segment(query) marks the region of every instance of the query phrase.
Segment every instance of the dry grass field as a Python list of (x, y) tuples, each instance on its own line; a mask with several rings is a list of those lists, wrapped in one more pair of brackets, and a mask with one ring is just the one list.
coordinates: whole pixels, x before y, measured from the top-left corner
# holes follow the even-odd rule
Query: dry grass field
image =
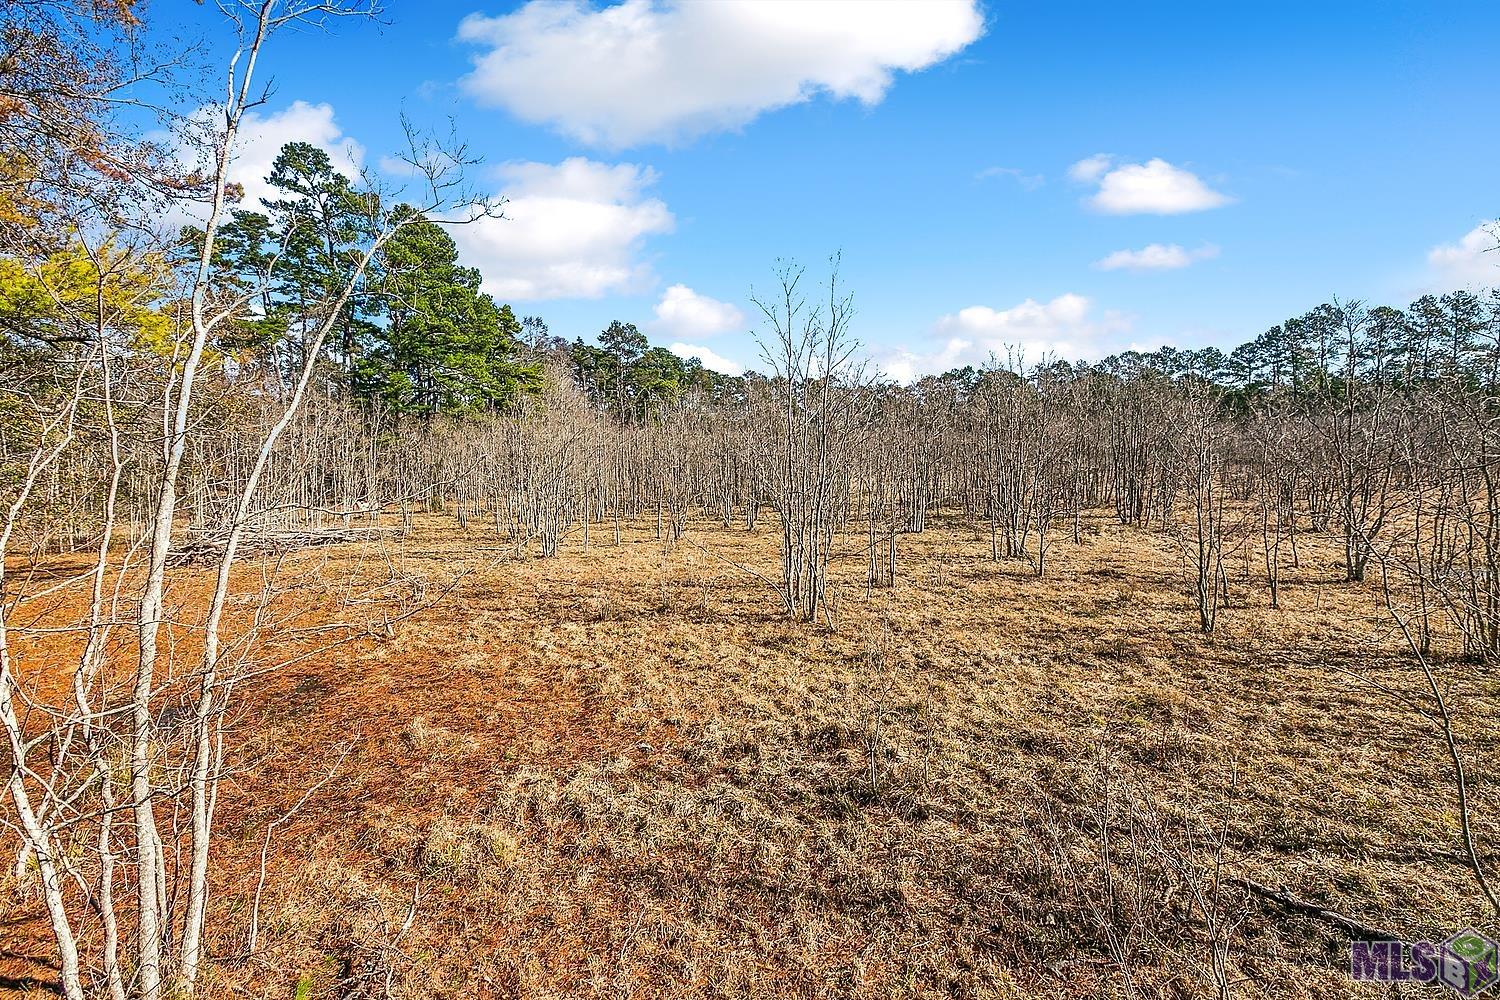
[[(1241, 562), (1231, 566), (1231, 602), (1212, 637), (1202, 636), (1172, 542), (1097, 516), (1085, 521), (1081, 545), (1060, 537), (1044, 580), (1022, 562), (991, 562), (987, 542), (951, 518), (903, 539), (897, 586), (866, 595), (859, 538), (836, 563), (833, 627), (788, 622), (765, 585), (729, 562), (776, 574), (776, 536), (696, 522), (686, 541), (666, 548), (648, 524), (630, 525), (618, 546), (603, 532), (549, 560), (509, 558), (483, 528), (432, 516), (402, 543), (404, 568), (439, 583), (464, 564), (474, 568), (442, 601), (376, 635), (298, 660), (250, 686), (230, 737), (242, 769), (224, 786), (210, 997), (981, 997), (1218, 996), (1214, 951), (1228, 946), (1222, 974), (1233, 997), (1391, 996), (1348, 981), (1346, 939), (1322, 923), (1281, 913), (1227, 881), (1243, 875), (1413, 936), (1440, 936), (1485, 917), (1457, 847), (1457, 809), (1434, 728), (1398, 696), (1420, 688), (1383, 621), (1376, 584), (1343, 584), (1333, 540), (1302, 539), (1302, 566), (1286, 574), (1279, 611)], [(1477, 762), (1475, 813), (1482, 841), (1494, 843), (1500, 800), (1484, 766), (1496, 759), (1495, 684), (1452, 691), (1463, 737)], [(2, 973), (17, 995), (47, 976), (48, 939), (24, 893), (5, 916)], [(277, 832), (270, 854), (258, 956), (242, 952), (264, 831), (337, 764), (337, 770)], [(352, 546), (293, 554), (282, 569), (288, 580), (333, 579), (374, 557)], [(308, 583), (281, 598), (299, 606), (299, 625), (340, 614), (338, 600)], [(291, 659), (320, 638), (303, 630), (265, 653)], [(185, 570), (173, 592), (191, 595), (196, 571)]]

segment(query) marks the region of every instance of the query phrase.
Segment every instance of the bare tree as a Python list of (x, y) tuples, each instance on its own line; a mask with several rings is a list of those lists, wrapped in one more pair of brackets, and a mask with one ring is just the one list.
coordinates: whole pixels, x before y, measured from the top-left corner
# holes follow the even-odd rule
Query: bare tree
[(853, 301), (839, 289), (837, 256), (832, 260), (825, 301), (810, 306), (801, 290), (804, 269), (783, 263), (777, 272), (778, 289), (775, 297), (751, 296), (771, 326), (772, 338), (762, 342), (763, 357), (774, 374), (770, 388), (777, 415), (766, 491), (782, 522), (782, 598), (788, 613), (809, 621), (817, 620), (827, 593), (827, 572), (836, 524), (848, 504), (846, 467), (869, 406), (867, 394), (861, 392), (863, 372), (854, 360), (857, 344), (849, 335)]
[[(147, 481), (149, 529), (141, 540), (137, 610), (131, 625), (136, 662), (125, 692), (107, 667), (106, 642), (130, 574), (112, 565), (122, 471), (121, 430), (112, 383), (122, 350), (113, 340), (115, 301), (98, 295), (92, 349), (72, 357), (72, 383), (37, 400), (36, 439), (19, 488), (13, 491), (0, 537), (1, 557), (17, 532), (44, 476), (56, 469), (79, 440), (80, 413), (101, 403), (107, 473), (98, 546), (92, 570), (89, 622), (67, 703), (50, 702), (42, 688), (19, 686), (7, 640), (9, 614), (0, 617), (0, 715), (13, 761), (7, 788), (24, 846), (36, 863), (60, 958), (63, 995), (82, 999), (77, 898), (104, 924), (101, 965), (113, 997), (129, 993), (147, 1000), (195, 992), (203, 962), (215, 809), (224, 762), (224, 718), (245, 670), (240, 653), (225, 659), (223, 633), (236, 561), (263, 514), (261, 485), (267, 470), (310, 392), (320, 352), (373, 257), (398, 229), (427, 213), (450, 213), (462, 222), (494, 209), (465, 195), (461, 187), (462, 150), (442, 150), (413, 138), (410, 159), (426, 184), (417, 207), (394, 208), (374, 190), (365, 195), (371, 236), (322, 302), (306, 304), (313, 318), (309, 343), (289, 393), (276, 402), (235, 483), (212, 559), (214, 582), (199, 630), (202, 648), (189, 678), (164, 670), (163, 631), (172, 621), (165, 595), (188, 453), (203, 429), (199, 391), (211, 378), (210, 347), (216, 334), (253, 304), (256, 289), (225, 292), (218, 284), (214, 250), (232, 196), (231, 166), (244, 116), (265, 98), (254, 89), (257, 64), (268, 39), (286, 27), (371, 12), (368, 4), (263, 1), (232, 12), (239, 43), (225, 77), (225, 98), (213, 126), (190, 122), (207, 155), (204, 222), (186, 282), (181, 323), (164, 363), (154, 407), (160, 418), (159, 449)], [(123, 958), (115, 888), (121, 861), (116, 818), (129, 817), (128, 862), (135, 872), (133, 940)], [(185, 864), (168, 863), (181, 846), (158, 826), (163, 805), (187, 813)], [(97, 829), (93, 882), (77, 857), (80, 830)], [(129, 784), (115, 789), (120, 745)]]

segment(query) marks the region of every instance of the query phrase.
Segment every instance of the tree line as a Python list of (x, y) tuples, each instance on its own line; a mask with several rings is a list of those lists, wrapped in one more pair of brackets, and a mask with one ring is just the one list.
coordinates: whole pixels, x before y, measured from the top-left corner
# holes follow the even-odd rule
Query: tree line
[[(1404, 309), (1384, 305), (1372, 307), (1361, 301), (1325, 303), (1275, 326), (1228, 352), (1213, 346), (1197, 349), (1166, 346), (1152, 352), (1129, 350), (1092, 363), (1054, 362), (1064, 373), (1094, 371), (1128, 379), (1150, 373), (1175, 378), (1201, 380), (1233, 393), (1241, 404), (1276, 395), (1310, 399), (1324, 395), (1346, 382), (1408, 387), (1454, 381), (1474, 388), (1494, 389), (1500, 376), (1500, 289), (1463, 289), (1421, 296)], [(943, 374), (944, 379), (972, 380), (977, 369), (970, 367)]]

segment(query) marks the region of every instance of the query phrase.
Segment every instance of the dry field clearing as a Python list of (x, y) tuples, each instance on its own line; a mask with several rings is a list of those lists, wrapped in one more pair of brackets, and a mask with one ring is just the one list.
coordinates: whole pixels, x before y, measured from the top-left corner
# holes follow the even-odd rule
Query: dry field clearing
[[(867, 597), (860, 540), (835, 562), (836, 628), (788, 622), (765, 585), (727, 561), (777, 573), (776, 536), (698, 522), (670, 549), (643, 523), (548, 560), (508, 558), (484, 528), (432, 516), (402, 543), (404, 567), (441, 582), (463, 563), (476, 568), (440, 603), (371, 637), (300, 660), (253, 684), (231, 736), (244, 767), (225, 787), (210, 996), (603, 997), (1027, 997), (1216, 996), (1214, 948), (1227, 941), (1231, 997), (1400, 995), (1348, 982), (1345, 938), (1321, 923), (1284, 915), (1226, 882), (1243, 875), (1408, 934), (1440, 936), (1485, 917), (1457, 847), (1457, 811), (1435, 729), (1397, 696), (1420, 688), (1383, 621), (1376, 584), (1343, 584), (1333, 541), (1302, 540), (1302, 568), (1285, 573), (1280, 611), (1237, 563), (1216, 634), (1202, 636), (1172, 542), (1096, 515), (1078, 545), (1060, 538), (1045, 580), (1021, 562), (991, 562), (987, 542), (951, 519), (903, 540), (898, 585)], [(1482, 842), (1496, 842), (1500, 802), (1485, 766), (1496, 759), (1494, 684), (1452, 692), (1464, 739), (1478, 763), (1475, 812)], [(51, 957), (33, 898), (9, 903), (0, 970), (13, 993), (40, 995)], [(241, 952), (265, 829), (347, 753), (337, 770), (277, 832), (270, 856), (258, 956)], [(293, 554), (282, 571), (334, 580), (370, 552), (353, 546)], [(307, 621), (342, 611), (310, 584), (285, 596)], [(174, 593), (191, 595), (196, 571), (180, 571)]]

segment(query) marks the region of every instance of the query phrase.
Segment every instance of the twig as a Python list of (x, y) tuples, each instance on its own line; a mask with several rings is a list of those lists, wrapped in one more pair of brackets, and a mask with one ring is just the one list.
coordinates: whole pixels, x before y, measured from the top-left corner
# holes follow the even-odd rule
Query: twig
[(268, 825), (260, 854), (258, 879), (253, 901), (246, 952), (253, 955), (258, 946), (259, 911), (267, 873), (267, 862), (269, 849), (276, 828), (291, 819), (312, 795), (331, 780), (353, 749), (351, 745), (345, 747), (336, 761), (322, 778), (307, 789), (292, 807)]
[(1234, 877), (1225, 880), (1227, 884), (1236, 885), (1261, 898), (1275, 903), (1287, 912), (1302, 916), (1308, 916), (1343, 929), (1354, 939), (1372, 941), (1401, 941), (1401, 936), (1390, 930), (1374, 926), (1356, 918), (1348, 916), (1296, 897), (1284, 889), (1275, 889), (1248, 878)]

